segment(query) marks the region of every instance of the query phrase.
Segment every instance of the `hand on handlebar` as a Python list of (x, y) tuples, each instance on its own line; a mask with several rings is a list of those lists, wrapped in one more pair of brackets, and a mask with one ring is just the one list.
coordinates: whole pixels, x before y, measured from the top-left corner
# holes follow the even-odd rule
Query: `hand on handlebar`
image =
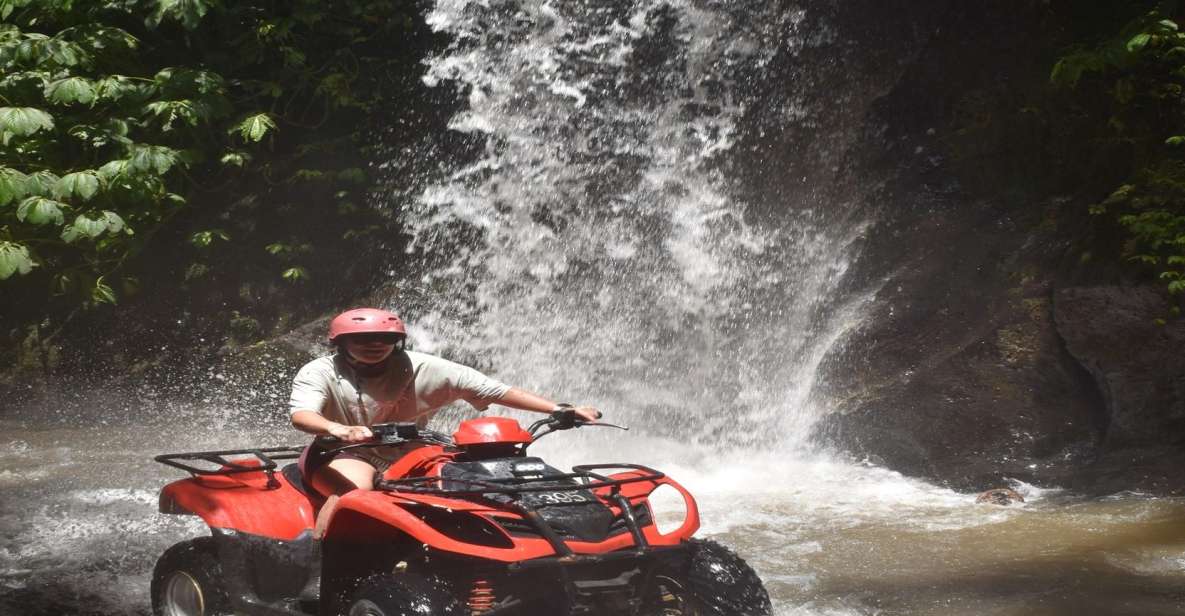
[(602, 413), (594, 407), (586, 406), (579, 406), (572, 409), (578, 418), (587, 422), (593, 422), (602, 417)]
[(374, 438), (372, 431), (367, 426), (350, 426), (338, 424), (329, 428), (328, 433), (342, 442), (356, 443), (368, 441)]

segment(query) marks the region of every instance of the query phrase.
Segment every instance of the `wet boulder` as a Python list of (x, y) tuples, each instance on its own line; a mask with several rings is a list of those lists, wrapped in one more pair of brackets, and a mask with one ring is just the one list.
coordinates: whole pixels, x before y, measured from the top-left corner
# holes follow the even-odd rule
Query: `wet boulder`
[(985, 504), (990, 504), (1002, 506), (1007, 506), (1016, 503), (1022, 503), (1026, 501), (1021, 494), (1014, 490), (1009, 488), (995, 488), (979, 493), (976, 498), (976, 503)]

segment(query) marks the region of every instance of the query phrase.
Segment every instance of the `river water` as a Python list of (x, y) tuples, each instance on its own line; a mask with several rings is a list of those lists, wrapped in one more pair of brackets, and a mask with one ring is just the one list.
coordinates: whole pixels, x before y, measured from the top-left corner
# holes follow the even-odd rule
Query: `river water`
[[(1185, 614), (1185, 501), (1130, 494), (1091, 499), (1018, 485), (1028, 502), (1011, 508), (974, 503), (974, 496), (948, 491), (877, 468), (815, 455), (806, 459), (721, 452), (642, 434), (622, 435), (586, 432), (555, 435), (540, 443), (537, 451), (553, 461), (641, 461), (654, 464), (690, 487), (699, 498), (704, 524), (701, 534), (730, 544), (756, 568), (770, 591), (778, 615), (1136, 615)], [(301, 442), (286, 427), (196, 431), (194, 423), (217, 424), (226, 419), (225, 413), (197, 407), (185, 410), (189, 420), (181, 424), (77, 426), (34, 419), (3, 420), (0, 453), (0, 613), (8, 615), (148, 614), (148, 578), (155, 558), (171, 543), (206, 532), (198, 519), (156, 513), (157, 489), (182, 474), (148, 460), (158, 452)], [(669, 518), (681, 513), (671, 505)]]
[[(556, 463), (639, 462), (660, 468), (691, 488), (701, 502), (704, 534), (734, 547), (764, 578), (779, 615), (1144, 615), (1185, 613), (1185, 501), (1130, 493), (1087, 499), (1046, 486), (1013, 485), (1027, 502), (1003, 508), (849, 458), (812, 438), (812, 426), (833, 408), (820, 369), (843, 352), (847, 333), (860, 326), (877, 284), (847, 279), (876, 220), (830, 202), (746, 203), (732, 162), (751, 97), (779, 50), (826, 48), (837, 36), (810, 3), (727, 2), (439, 0), (429, 22), (455, 42), (427, 64), (428, 83), (453, 83), (468, 99), (451, 126), (484, 144), (472, 158), (446, 162), (413, 201), (399, 204), (415, 242), (399, 262), (418, 264), (392, 276), (388, 303), (409, 318), (414, 347), (473, 364), (508, 382), (568, 400), (596, 404), (630, 433), (591, 430), (550, 436), (536, 451)], [(0, 423), (0, 614), (142, 614), (148, 612), (148, 576), (156, 556), (174, 541), (204, 532), (197, 519), (157, 514), (156, 491), (180, 473), (149, 461), (160, 452), (292, 444), (303, 440), (285, 424), (281, 400), (264, 397), (247, 409), (215, 402), (206, 391), (179, 402), (144, 391), (2, 410)], [(822, 104), (803, 82), (801, 96), (788, 96), (775, 121), (809, 124)], [(444, 428), (460, 411), (440, 417)]]

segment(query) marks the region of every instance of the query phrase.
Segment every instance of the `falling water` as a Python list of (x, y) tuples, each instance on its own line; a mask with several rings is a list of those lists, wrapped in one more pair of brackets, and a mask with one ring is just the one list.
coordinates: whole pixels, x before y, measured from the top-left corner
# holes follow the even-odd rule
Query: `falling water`
[[(801, 451), (826, 402), (813, 395), (816, 367), (860, 314), (841, 305), (836, 290), (854, 255), (851, 246), (864, 227), (827, 228), (807, 204), (787, 204), (760, 218), (734, 194), (730, 158), (753, 84), (777, 47), (775, 36), (800, 36), (768, 2), (739, 2), (729, 7), (693, 2), (470, 2), (440, 1), (428, 22), (453, 37), (452, 48), (430, 61), (428, 83), (453, 81), (468, 93), (468, 108), (453, 119), (451, 129), (480, 136), (487, 145), (481, 155), (424, 193), (406, 217), (413, 222), (414, 250), (434, 257), (432, 269), (401, 285), (435, 297), (417, 317), (429, 348), (480, 359), (508, 381), (601, 406), (615, 418), (655, 434), (719, 446), (735, 445), (780, 451)], [(445, 268), (438, 265), (440, 254), (452, 255)]]

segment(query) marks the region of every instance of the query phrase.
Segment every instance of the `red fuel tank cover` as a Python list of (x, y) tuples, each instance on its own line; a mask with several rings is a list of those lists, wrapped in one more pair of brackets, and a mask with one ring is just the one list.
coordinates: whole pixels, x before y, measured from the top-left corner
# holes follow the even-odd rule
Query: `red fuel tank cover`
[(462, 422), (453, 434), (454, 442), (459, 446), (488, 443), (517, 443), (528, 444), (533, 442), (533, 438), (516, 420), (505, 417), (484, 417)]

